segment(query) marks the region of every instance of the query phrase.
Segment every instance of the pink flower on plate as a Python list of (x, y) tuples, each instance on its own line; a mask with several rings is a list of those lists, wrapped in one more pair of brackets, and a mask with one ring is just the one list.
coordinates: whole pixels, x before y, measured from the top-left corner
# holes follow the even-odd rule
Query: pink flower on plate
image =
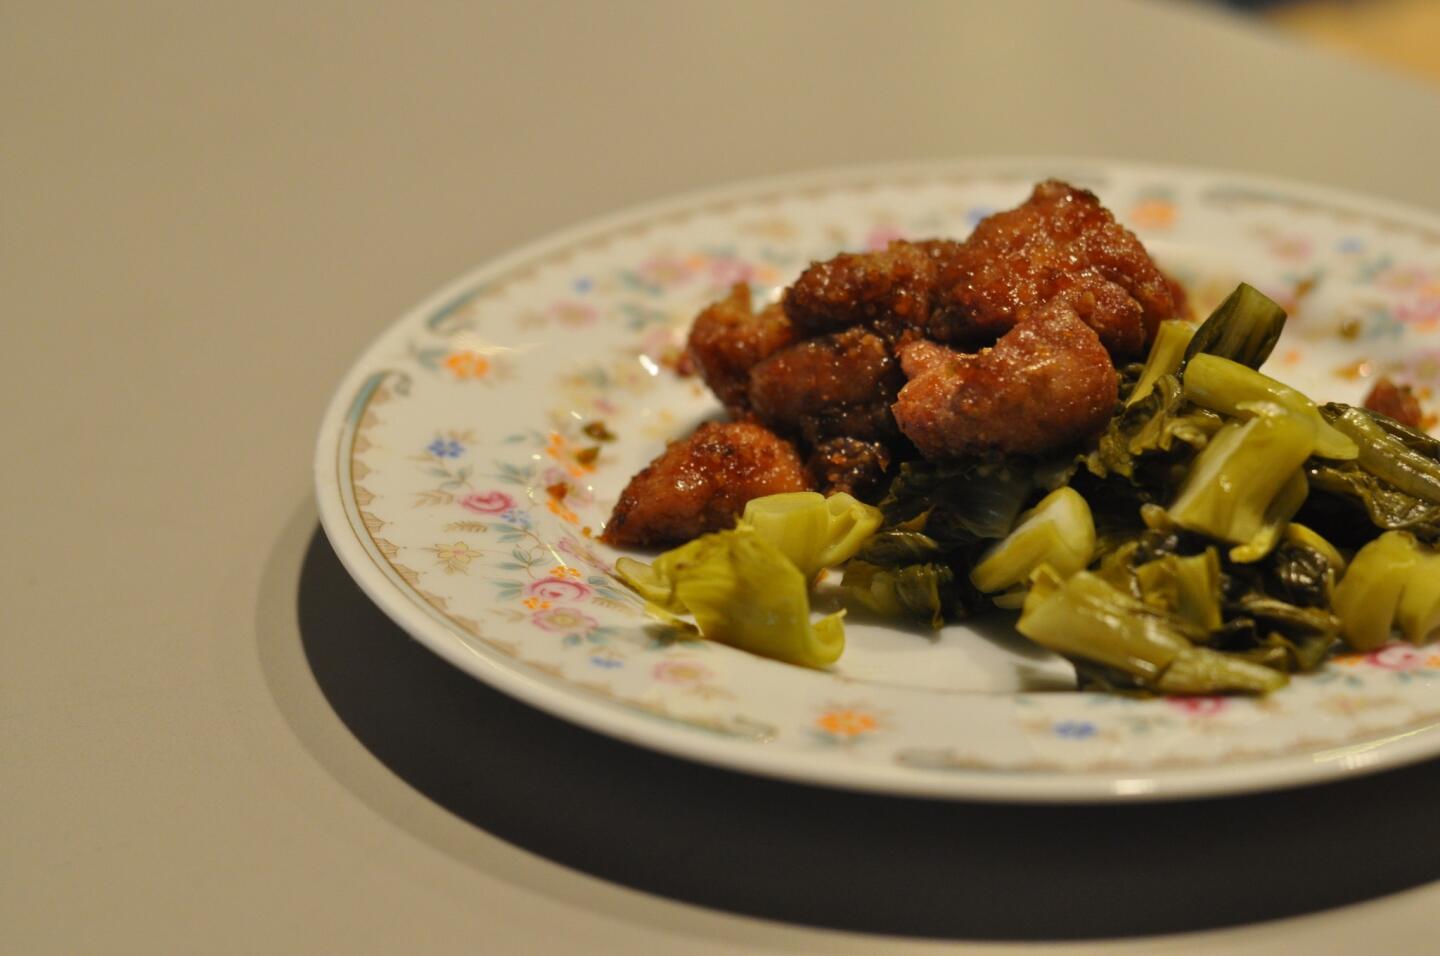
[(891, 225), (880, 225), (871, 229), (866, 235), (864, 242), (865, 249), (872, 251), (881, 250), (887, 247), (890, 242), (904, 238), (904, 234), (898, 227)]
[(605, 574), (612, 573), (611, 565), (600, 557), (594, 550), (570, 535), (563, 535), (556, 542), (556, 546), (559, 551), (577, 559), (589, 566), (593, 569)]
[(592, 589), (582, 582), (568, 578), (551, 576), (533, 581), (524, 588), (524, 593), (549, 601), (583, 601), (590, 595)]
[(469, 494), (460, 499), (459, 504), (466, 509), (483, 514), (499, 514), (514, 508), (516, 503), (512, 497), (502, 492), (493, 491), (478, 492)]
[(1377, 276), (1375, 282), (1379, 287), (1396, 292), (1408, 292), (1426, 285), (1430, 277), (1424, 270), (1417, 266), (1411, 265), (1393, 266), (1386, 269)]
[(1407, 671), (1425, 667), (1429, 657), (1427, 653), (1411, 645), (1403, 643), (1394, 643), (1373, 651), (1365, 658), (1371, 665), (1394, 671)]
[(1174, 708), (1192, 716), (1205, 717), (1212, 716), (1224, 710), (1227, 705), (1226, 699), (1221, 697), (1171, 697), (1166, 700)]
[(566, 607), (538, 610), (531, 618), (533, 624), (544, 630), (557, 633), (583, 635), (597, 628), (597, 622), (589, 616), (572, 608)]
[(1426, 328), (1440, 322), (1440, 296), (1427, 297), (1423, 295), (1397, 305), (1394, 310), (1395, 317), (1401, 322)]
[(755, 268), (742, 260), (730, 257), (711, 259), (710, 268), (711, 280), (718, 286), (728, 287), (736, 283), (749, 283), (755, 275)]

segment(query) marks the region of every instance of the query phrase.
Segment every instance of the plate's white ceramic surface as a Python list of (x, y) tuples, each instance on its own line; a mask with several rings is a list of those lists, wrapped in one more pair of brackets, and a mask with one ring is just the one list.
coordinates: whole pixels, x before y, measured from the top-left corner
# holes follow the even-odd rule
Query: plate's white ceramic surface
[(593, 729), (680, 756), (807, 782), (904, 794), (1015, 800), (1098, 800), (1228, 793), (1326, 780), (1440, 753), (1440, 649), (1394, 645), (1368, 655), (1342, 655), (1272, 697), (1138, 700), (1053, 690), (1072, 679), (1068, 667), (991, 625), (983, 634), (955, 625), (937, 637), (851, 622), (847, 654), (834, 674), (805, 671), (704, 642), (677, 640), (652, 624), (608, 575), (614, 553), (594, 540), (624, 482), (671, 439), (719, 409), (699, 384), (672, 371), (688, 321), (736, 280), (750, 283), (757, 297), (773, 296), (811, 260), (905, 236), (963, 235), (987, 212), (1022, 201), (1034, 180), (1054, 175), (1090, 187), (1188, 287), (1201, 315), (1243, 277), (1287, 305), (1293, 316), (1267, 370), (1319, 398), (1358, 401), (1378, 373), (1440, 392), (1440, 220), (1360, 197), (1232, 174), (1076, 160), (1021, 160), (833, 172), (728, 188), (648, 207), (575, 229), (482, 267), (419, 306), (370, 347), (341, 384), (323, 422), (315, 460), (323, 527), (348, 570), (394, 621), (456, 666), (525, 701)]

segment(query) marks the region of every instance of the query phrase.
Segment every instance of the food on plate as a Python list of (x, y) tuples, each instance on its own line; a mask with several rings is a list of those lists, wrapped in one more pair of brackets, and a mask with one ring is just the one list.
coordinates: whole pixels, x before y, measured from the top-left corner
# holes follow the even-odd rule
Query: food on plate
[[(618, 574), (663, 616), (691, 615), (702, 635), (794, 663), (827, 667), (844, 649), (843, 625), (836, 614), (810, 626), (807, 588), (825, 567), (843, 566), (842, 593), (852, 611), (935, 626), (999, 608), (1019, 609), (1018, 632), (1074, 662), (1082, 687), (1129, 693), (1264, 693), (1317, 666), (1340, 644), (1368, 652), (1396, 635), (1422, 643), (1440, 627), (1440, 441), (1380, 409), (1324, 404), (1258, 371), (1278, 341), (1287, 316), (1277, 303), (1243, 283), (1198, 328), (1184, 318), (1184, 296), (1090, 193), (1047, 181), (1020, 207), (985, 219), (968, 240), (903, 243), (810, 266), (775, 305), (756, 311), (738, 291), (701, 314), (690, 337), (693, 361), (737, 422), (710, 425), (670, 447), (625, 489), (605, 537), (616, 545), (688, 542), (648, 564), (622, 557)], [(1380, 389), (1367, 404), (1398, 409)]]
[(1362, 403), (1366, 409), (1378, 412), (1412, 428), (1419, 427), (1423, 420), (1423, 411), (1418, 399), (1408, 386), (1397, 384), (1387, 377), (1381, 377), (1375, 384)]
[[(1183, 292), (1156, 267), (1141, 244), (1087, 191), (1051, 180), (1037, 185), (1025, 204), (984, 219), (966, 240), (895, 241), (882, 251), (838, 256), (809, 266), (776, 302), (757, 309), (743, 284), (699, 313), (686, 342), (689, 361), (734, 420), (774, 433), (768, 441), (749, 431), (743, 440), (777, 448), (788, 442), (806, 465), (808, 486), (878, 498), (900, 464), (920, 457), (937, 460), (984, 452), (1039, 454), (1078, 445), (1103, 427), (1116, 398), (1116, 363), (1143, 351), (1162, 321), (1186, 315)], [(695, 491), (674, 465), (691, 453), (671, 447), (623, 493), (604, 535), (609, 543), (628, 547), (673, 543), (734, 523), (747, 498), (719, 492), (714, 481)]]
[(881, 522), (880, 511), (840, 492), (828, 498), (813, 492), (771, 495), (750, 502), (736, 528), (703, 535), (647, 564), (623, 556), (616, 564), (617, 574), (663, 618), (676, 621), (675, 615), (690, 614), (703, 636), (790, 663), (814, 667), (825, 667), (838, 659), (844, 648), (843, 611), (811, 623), (807, 586), (823, 568), (847, 561)]
[(688, 541), (702, 534), (731, 527), (750, 499), (778, 493), (808, 490), (810, 481), (794, 448), (764, 428), (748, 422), (710, 423), (683, 440), (671, 443), (660, 456), (631, 480), (621, 495), (603, 535), (604, 542), (621, 547), (656, 546)]
[(886, 250), (864, 254), (844, 254), (810, 267), (784, 295), (784, 308), (792, 323), (808, 335), (861, 324), (881, 325), (896, 334), (908, 329), (940, 342), (982, 343), (992, 341), (1036, 311), (1058, 300), (1071, 306), (1113, 354), (1126, 357), (1142, 352), (1159, 321), (1183, 314), (1184, 303), (1177, 286), (1161, 273), (1136, 237), (1117, 222), (1093, 193), (1052, 179), (1037, 185), (1028, 200), (1017, 208), (986, 217), (965, 241), (892, 242)]
[(688, 339), (688, 354), (702, 378), (731, 414), (742, 415), (749, 407), (750, 372), (759, 362), (794, 341), (797, 337), (779, 304), (771, 304), (758, 313), (753, 309), (748, 288), (743, 284), (736, 284), (727, 297), (707, 307), (695, 319)]
[(1406, 532), (1389, 531), (1359, 549), (1334, 595), (1335, 608), (1340, 617), (1342, 632), (1350, 645), (1361, 650), (1371, 650), (1385, 643), (1395, 628), (1408, 640), (1419, 644), (1440, 626), (1440, 555), (1419, 545), (1414, 536)]
[(899, 436), (890, 408), (905, 378), (887, 343), (879, 336), (863, 328), (854, 328), (804, 340), (771, 355), (751, 369), (748, 401), (756, 417), (769, 428), (805, 446), (814, 447), (826, 439), (843, 438), (891, 443)]
[(1037, 454), (1054, 448), (1057, 434), (1082, 439), (1097, 434), (1107, 422), (1117, 399), (1118, 378), (1109, 356), (1094, 331), (1083, 323), (1068, 304), (1057, 302), (1035, 312), (1009, 330), (993, 346), (974, 353), (961, 353), (921, 338), (900, 346), (900, 358), (908, 379), (892, 409), (898, 426), (927, 459), (946, 459), (986, 453)]

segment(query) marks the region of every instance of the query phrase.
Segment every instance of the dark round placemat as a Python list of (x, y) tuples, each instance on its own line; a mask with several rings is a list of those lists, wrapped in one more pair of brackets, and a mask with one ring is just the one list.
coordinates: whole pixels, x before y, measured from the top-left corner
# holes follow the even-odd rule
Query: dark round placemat
[(306, 657), (324, 694), (342, 721), (379, 760), (430, 800), (495, 836), (566, 866), (655, 895), (746, 915), (848, 931), (992, 940), (1075, 939), (1203, 930), (1300, 914), (1376, 897), (1440, 879), (1440, 760), (1341, 783), (1252, 796), (1170, 803), (1090, 806), (999, 805), (864, 795), (752, 777), (651, 753), (568, 724), (503, 695), (444, 662), (395, 626), (350, 579), (319, 529), (310, 540), (299, 582), (298, 617)]

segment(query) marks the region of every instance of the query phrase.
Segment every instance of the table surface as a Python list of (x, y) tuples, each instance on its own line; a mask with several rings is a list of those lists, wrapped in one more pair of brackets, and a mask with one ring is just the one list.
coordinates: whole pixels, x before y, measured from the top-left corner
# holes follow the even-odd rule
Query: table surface
[(401, 635), (348, 581), (318, 530), (308, 468), (319, 415), (333, 386), (364, 345), (421, 296), (479, 261), (570, 223), (658, 196), (738, 178), (868, 161), (1006, 154), (1070, 154), (1225, 167), (1336, 185), (1440, 210), (1440, 91), (1309, 48), (1198, 5), (1109, 1), (1084, 3), (354, 4), (256, 1), (244, 5), (8, 3), (0, 7), (0, 288), (6, 290), (3, 493), (5, 640), (0, 656), (0, 948), (7, 952), (923, 952), (1208, 953), (1421, 951), (1440, 897), (1439, 763), (1348, 784), (1237, 800), (1122, 808), (1020, 808), (889, 800), (755, 780), (638, 751), (547, 718), (459, 674)]

